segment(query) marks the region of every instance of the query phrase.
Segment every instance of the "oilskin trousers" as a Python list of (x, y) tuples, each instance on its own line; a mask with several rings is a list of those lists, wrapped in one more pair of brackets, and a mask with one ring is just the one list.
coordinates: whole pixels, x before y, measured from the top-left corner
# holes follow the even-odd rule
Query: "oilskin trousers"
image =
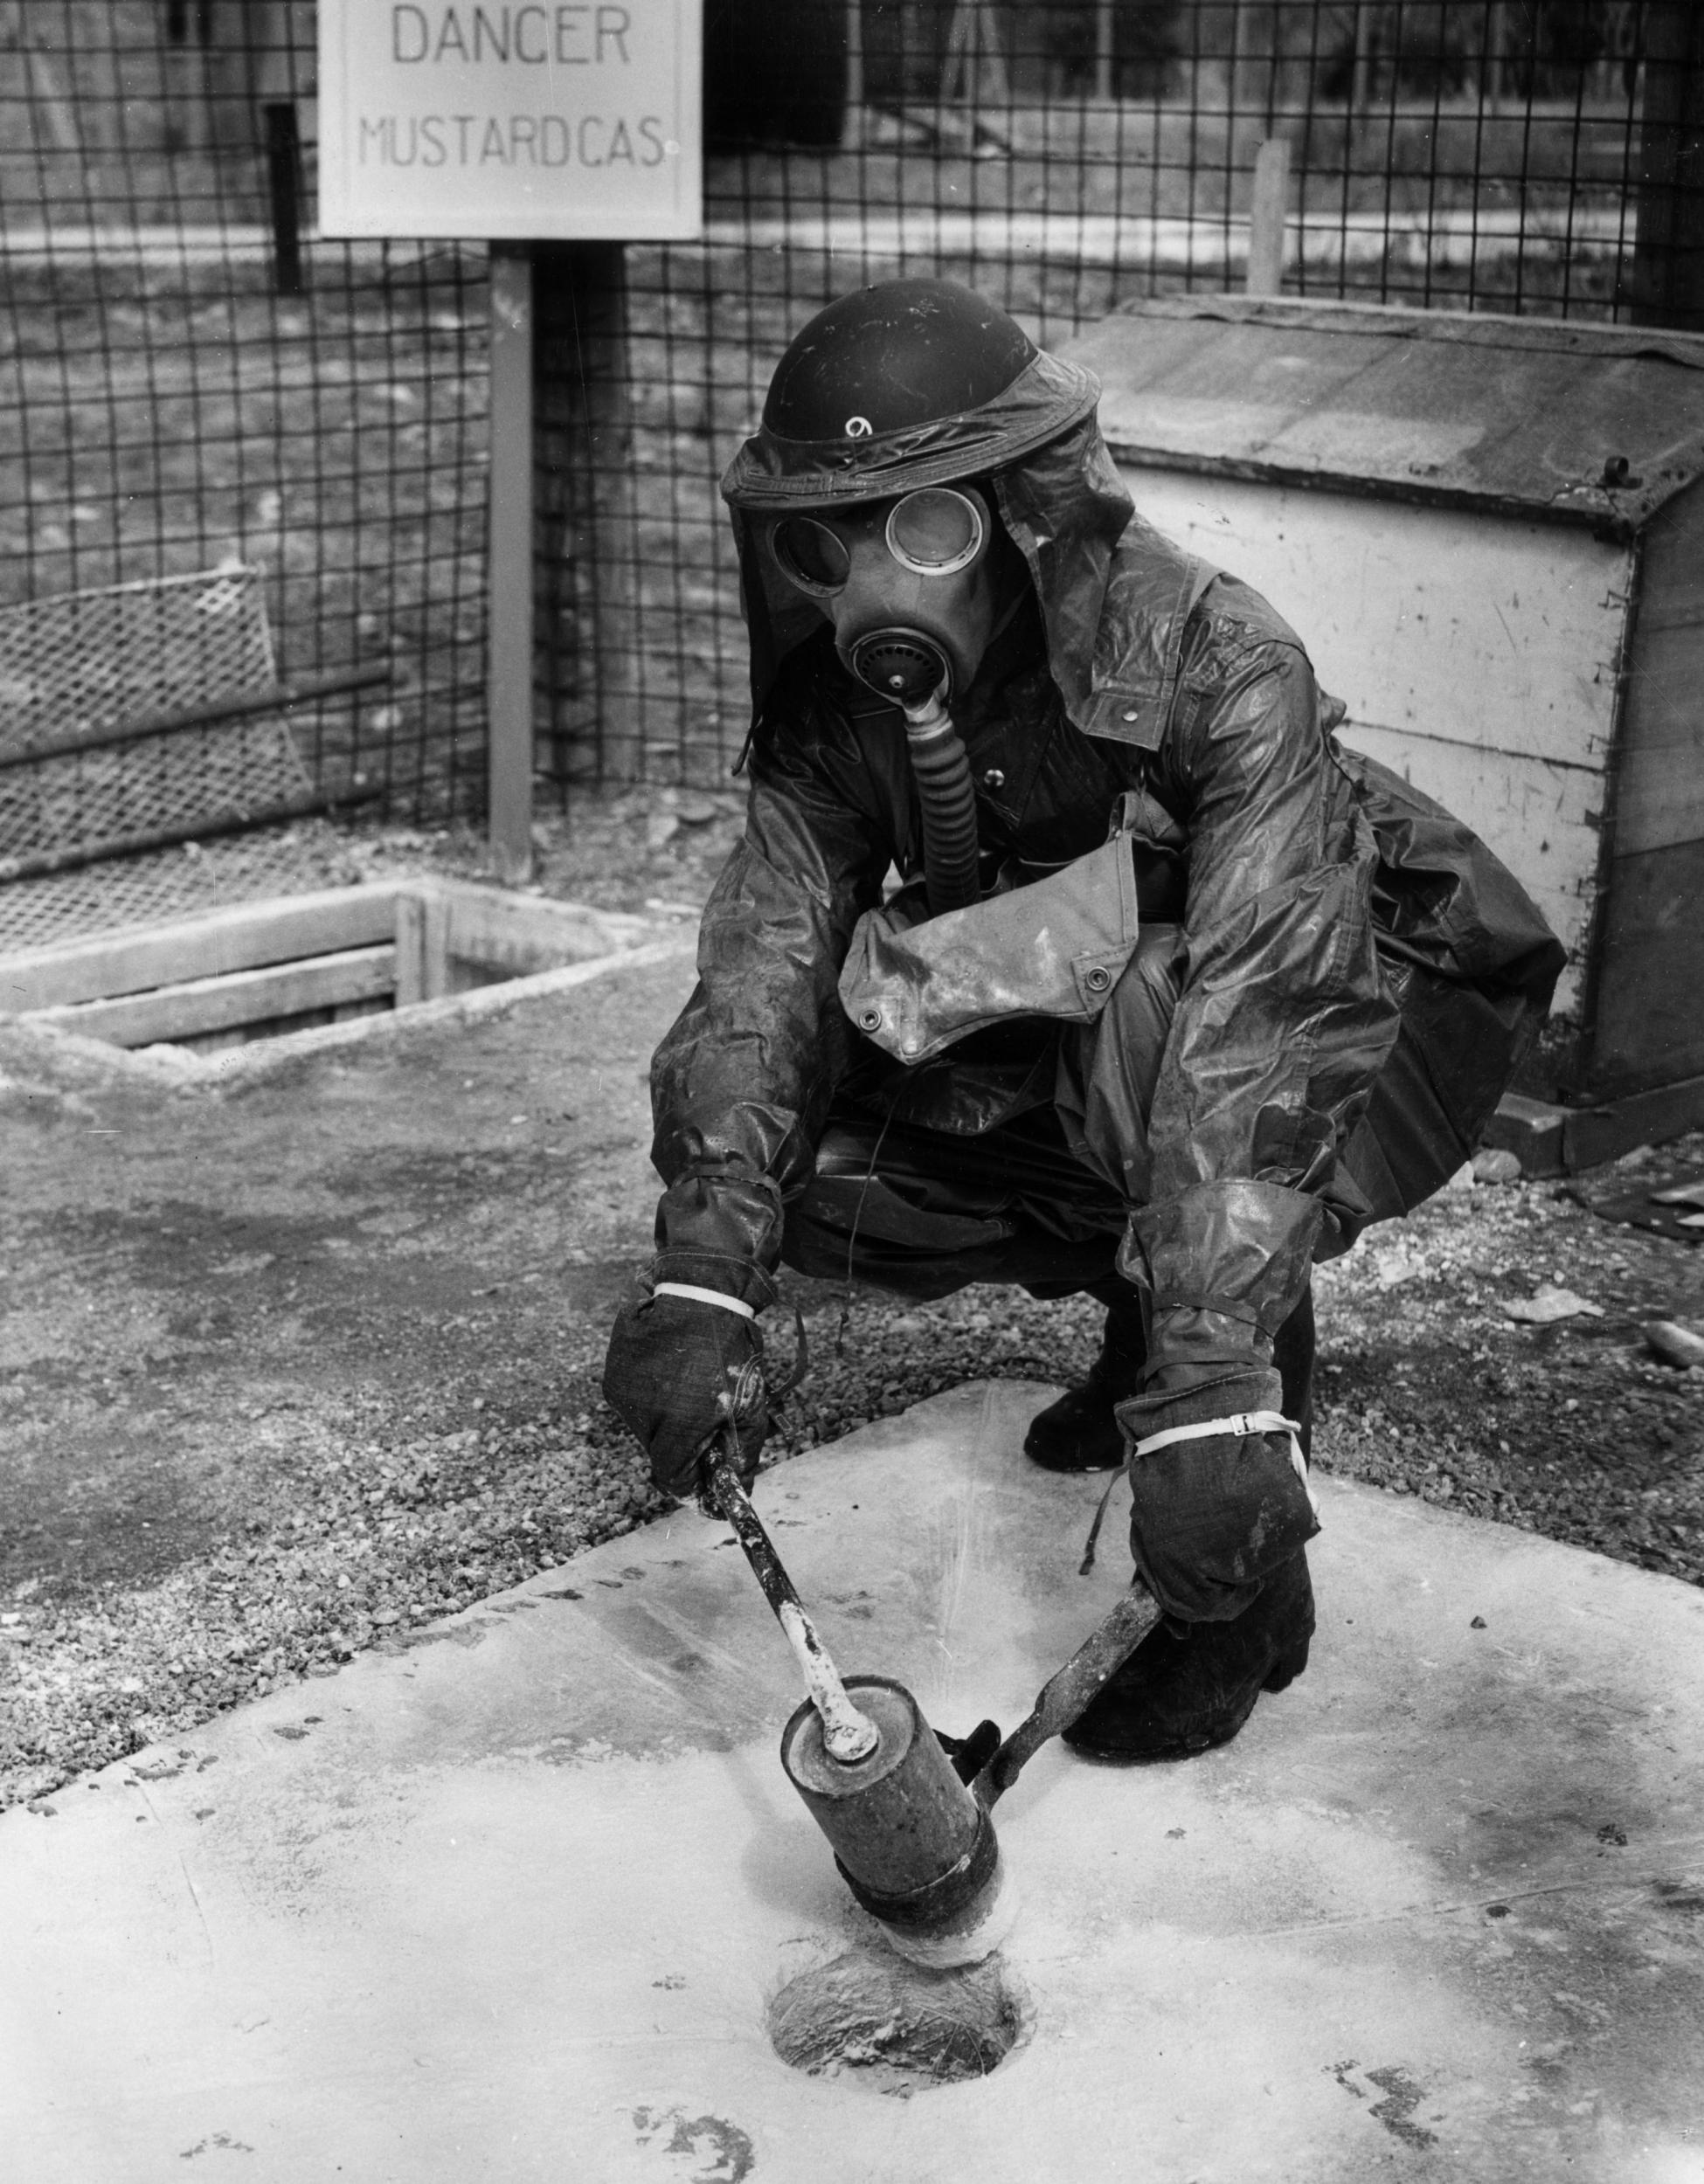
[[(1114, 1269), (1131, 1204), (1139, 1203), (1146, 1176), (1146, 1142), (1130, 1143), (1130, 1117), (1148, 1116), (1182, 965), (1176, 927), (1146, 927), (1100, 1015), (1087, 1024), (1029, 1022), (1004, 1043), (1004, 1061), (990, 1068), (970, 1045), (923, 1073), (883, 1069), (874, 1054), (852, 1072), (828, 1116), (810, 1184), (786, 1208), (781, 1257), (793, 1269), (821, 1279), (860, 1282), (916, 1301), (933, 1301), (978, 1282), (1014, 1285), (1042, 1300), (1088, 1291), (1109, 1307), (1129, 1305), (1130, 1289)], [(1311, 1440), (1314, 1319), (1307, 1292), (1276, 1337), (1273, 1362), (1283, 1380), (1285, 1413), (1301, 1422), (1304, 1448)]]
[[(788, 1208), (781, 1255), (794, 1269), (818, 1278), (859, 1281), (913, 1300), (933, 1301), (976, 1282), (1010, 1283), (1043, 1300), (1088, 1291), (1110, 1309), (1128, 1308), (1131, 1289), (1113, 1270), (1126, 1212), (1121, 1200), (1071, 1149), (1067, 1125), (1052, 1107), (1038, 1107), (973, 1135), (905, 1124), (847, 1099), (836, 1106), (821, 1140), (814, 1183)], [(1311, 1292), (1306, 1292), (1274, 1340), (1273, 1364), (1282, 1378), (1284, 1413), (1299, 1422), (1305, 1454), (1311, 1445), (1315, 1330)]]

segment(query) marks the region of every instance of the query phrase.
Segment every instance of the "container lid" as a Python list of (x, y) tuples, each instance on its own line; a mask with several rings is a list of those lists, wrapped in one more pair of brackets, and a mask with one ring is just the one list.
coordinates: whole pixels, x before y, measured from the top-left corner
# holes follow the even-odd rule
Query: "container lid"
[(1100, 424), (1112, 452), (1123, 461), (1458, 505), (1572, 522), (1628, 537), (1704, 472), (1704, 337), (1658, 330), (1338, 302), (1232, 296), (1149, 299), (1126, 306), (1061, 351), (1101, 379)]

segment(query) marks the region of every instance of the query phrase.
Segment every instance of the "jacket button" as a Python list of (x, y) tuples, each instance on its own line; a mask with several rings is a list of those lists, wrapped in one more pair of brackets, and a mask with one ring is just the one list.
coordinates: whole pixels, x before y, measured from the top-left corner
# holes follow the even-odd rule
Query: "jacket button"
[(1089, 969), (1085, 974), (1084, 984), (1090, 992), (1097, 993), (1106, 992), (1112, 983), (1111, 972), (1105, 967), (1098, 965)]
[(1131, 708), (1124, 710), (1121, 717), (1126, 723), (1136, 723), (1139, 718), (1139, 712), (1138, 708)]
[(858, 1021), (861, 1029), (867, 1033), (872, 1033), (879, 1028), (883, 1020), (881, 1010), (875, 1008), (867, 1008), (860, 1013)]
[(989, 768), (982, 776), (982, 786), (991, 791), (998, 791), (1005, 786), (1006, 776), (1000, 768)]

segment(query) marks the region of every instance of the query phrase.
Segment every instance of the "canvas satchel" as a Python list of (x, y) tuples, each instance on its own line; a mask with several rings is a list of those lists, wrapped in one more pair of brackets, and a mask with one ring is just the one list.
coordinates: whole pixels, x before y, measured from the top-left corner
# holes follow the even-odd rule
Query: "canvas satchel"
[(1107, 842), (1044, 878), (996, 892), (974, 905), (918, 921), (915, 902), (899, 898), (860, 917), (838, 982), (841, 1002), (850, 1022), (883, 1050), (907, 1066), (925, 1062), (973, 1031), (1022, 1015), (1088, 1023), (1099, 1014), (1135, 950), (1139, 929), (1132, 829), (1139, 798), (1122, 797)]

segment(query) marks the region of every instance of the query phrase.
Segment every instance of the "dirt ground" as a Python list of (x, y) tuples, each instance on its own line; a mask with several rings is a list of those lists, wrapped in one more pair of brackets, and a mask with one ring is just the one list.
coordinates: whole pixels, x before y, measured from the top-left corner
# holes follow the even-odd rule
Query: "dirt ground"
[[(657, 1513), (641, 1460), (597, 1393), (607, 1322), (625, 1281), (646, 1254), (654, 1193), (644, 1081), (648, 1054), (691, 982), (682, 956), (460, 1028), (424, 1028), (310, 1058), (226, 1094), (140, 1088), (17, 1028), (0, 1029), (0, 1146), (10, 1208), (0, 1307), (0, 1802), (38, 1799), (82, 1772), (431, 1621)], [(1657, 1362), (1644, 1330), (1655, 1318), (1704, 1323), (1704, 1261), (1694, 1241), (1606, 1221), (1592, 1206), (1704, 1168), (1702, 1137), (1578, 1178), (1454, 1188), (1319, 1274), (1324, 1466), (1704, 1583), (1704, 1376)], [(797, 1284), (814, 1360), (773, 1451), (805, 1447), (966, 1379), (990, 1374), (1055, 1386), (1084, 1370), (1098, 1332), (1094, 1310), (979, 1289), (926, 1309), (857, 1297), (838, 1345), (845, 1300), (821, 1285)], [(540, 830), (542, 885), (689, 927), (738, 825), (734, 798), (651, 794), (593, 800)], [(446, 834), (357, 838), (350, 861), (371, 874), (407, 864), (477, 870), (477, 846)], [(1548, 1286), (1597, 1309), (1536, 1325), (1507, 1313)]]

